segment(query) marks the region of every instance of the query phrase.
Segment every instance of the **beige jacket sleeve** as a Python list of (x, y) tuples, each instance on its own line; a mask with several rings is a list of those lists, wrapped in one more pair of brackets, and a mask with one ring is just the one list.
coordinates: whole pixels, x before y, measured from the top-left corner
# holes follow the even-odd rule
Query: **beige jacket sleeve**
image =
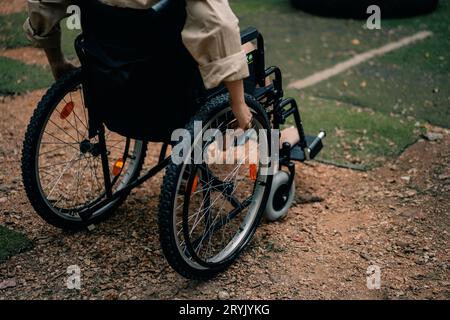
[(59, 23), (62, 19), (68, 16), (67, 11), (68, 6), (72, 4), (73, 0), (27, 0), (28, 4), (28, 17), (24, 23), (23, 28), (28, 38), (32, 41), (35, 46), (45, 48), (52, 48), (60, 46), (61, 38), (61, 33)]
[(187, 20), (182, 34), (183, 42), (186, 47), (199, 64), (200, 71), (206, 87), (211, 88), (215, 87), (223, 81), (241, 80), (247, 77), (249, 73), (246, 55), (241, 46), (240, 32), (238, 24), (238, 20), (229, 5), (228, 0), (187, 0)]
[[(223, 81), (231, 81), (246, 78), (249, 74), (245, 53), (241, 47), (240, 33), (237, 18), (231, 9), (227, 0), (186, 0), (187, 19), (182, 33), (183, 43), (198, 63), (205, 86), (210, 89), (217, 86)], [(60, 46), (61, 36), (59, 22), (67, 16), (67, 7), (77, 1), (71, 0), (28, 0), (28, 18), (24, 24), (24, 29), (28, 37), (35, 46), (46, 48)], [(158, 0), (100, 0), (109, 5), (123, 6), (135, 8), (148, 8)]]

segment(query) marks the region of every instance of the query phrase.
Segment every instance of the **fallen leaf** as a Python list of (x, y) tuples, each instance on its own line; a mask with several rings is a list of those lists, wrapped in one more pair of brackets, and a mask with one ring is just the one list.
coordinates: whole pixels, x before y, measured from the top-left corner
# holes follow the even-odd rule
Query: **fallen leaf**
[(430, 141), (442, 140), (443, 136), (441, 133), (430, 132), (428, 132), (424, 134), (423, 133), (422, 137)]
[(409, 183), (411, 179), (411, 177), (409, 176), (402, 176), (401, 179), (406, 182)]
[(0, 290), (1, 290), (9, 288), (14, 287), (17, 285), (15, 279), (9, 279), (5, 280), (1, 282), (0, 283)]
[(293, 235), (291, 238), (293, 241), (298, 242), (304, 242), (304, 240), (301, 236), (297, 235)]

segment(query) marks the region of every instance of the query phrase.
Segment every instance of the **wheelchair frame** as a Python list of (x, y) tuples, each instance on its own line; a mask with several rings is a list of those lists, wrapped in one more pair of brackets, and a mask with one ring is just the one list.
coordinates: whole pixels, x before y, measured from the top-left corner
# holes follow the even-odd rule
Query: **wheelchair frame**
[[(259, 101), (266, 111), (274, 129), (280, 129), (281, 125), (285, 124), (287, 119), (292, 116), (300, 138), (298, 144), (292, 146), (288, 143), (284, 143), (280, 151), (280, 157), (279, 162), (281, 167), (286, 167), (289, 171), (289, 187), (292, 183), (295, 175), (295, 166), (291, 160), (302, 162), (313, 158), (319, 153), (323, 146), (321, 141), (325, 136), (325, 132), (321, 131), (318, 136), (307, 136), (304, 131), (301, 116), (295, 99), (291, 98), (283, 98), (284, 93), (282, 87), (283, 83), (281, 70), (277, 67), (273, 66), (266, 69), (265, 64), (264, 41), (263, 37), (256, 28), (248, 28), (241, 33), (241, 42), (244, 44), (249, 42), (256, 41), (257, 47), (252, 53), (255, 65), (254, 81), (258, 86), (253, 95), (255, 99)], [(101, 158), (105, 187), (105, 192), (106, 198), (100, 201), (93, 206), (79, 213), (82, 220), (87, 221), (99, 209), (107, 205), (142, 184), (162, 170), (170, 163), (170, 155), (166, 156), (169, 143), (164, 143), (161, 149), (158, 163), (144, 174), (140, 176), (123, 188), (113, 193), (105, 138), (105, 130), (103, 124), (98, 130), (97, 134), (99, 138), (99, 150)], [(206, 101), (218, 95), (227, 92), (224, 86), (208, 91), (204, 100)], [(266, 86), (266, 77), (274, 77), (272, 83)]]

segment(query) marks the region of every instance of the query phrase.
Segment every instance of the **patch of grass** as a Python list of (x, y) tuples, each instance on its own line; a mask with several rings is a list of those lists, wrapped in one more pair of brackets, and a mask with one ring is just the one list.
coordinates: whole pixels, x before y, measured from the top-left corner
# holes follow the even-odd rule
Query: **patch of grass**
[(448, 71), (450, 67), (450, 39), (449, 34), (450, 2), (443, 2), (438, 11), (430, 15), (411, 19), (395, 20), (386, 22), (385, 24), (402, 30), (407, 30), (409, 35), (420, 30), (432, 30), (434, 34), (431, 38), (387, 54), (374, 60), (356, 67), (340, 75), (305, 90), (306, 94), (339, 100), (366, 107), (388, 114), (392, 113), (414, 118), (444, 127), (450, 127), (450, 75)]
[(415, 142), (422, 129), (415, 126), (415, 122), (366, 109), (335, 101), (315, 98), (310, 96), (304, 96), (298, 100), (306, 132), (310, 134), (316, 134), (322, 129), (326, 130), (328, 134), (324, 142), (325, 147), (319, 155), (319, 159), (336, 162), (336, 163), (357, 165), (367, 169), (380, 165), (388, 159), (399, 155), (405, 147)]
[(323, 159), (345, 164), (357, 164), (369, 168), (383, 163), (386, 158), (394, 157), (415, 141), (422, 128), (414, 124), (419, 120), (450, 127), (450, 74), (450, 39), (449, 35), (450, 1), (441, 1), (440, 9), (429, 15), (405, 19), (382, 20), (382, 30), (367, 30), (363, 20), (339, 19), (319, 17), (290, 8), (287, 1), (269, 1), (261, 9), (254, 0), (230, 1), (241, 21), (241, 28), (256, 26), (265, 37), (266, 45), (267, 64), (280, 66), (286, 84), (330, 67), (355, 55), (384, 45), (423, 30), (430, 30), (434, 33), (433, 37), (393, 52), (353, 68), (347, 72), (305, 90), (298, 91), (288, 90), (291, 95), (304, 97), (299, 100), (307, 133), (315, 134), (321, 129), (326, 129), (328, 133), (324, 150), (319, 156)]
[[(13, 48), (31, 46), (30, 41), (26, 37), (24, 32), (22, 26), (27, 16), (26, 12), (17, 13), (6, 15), (0, 15), (0, 48), (7, 48), (5, 49)], [(74, 46), (74, 40), (81, 30), (69, 30), (66, 26), (66, 18), (60, 22), (62, 33), (62, 48), (67, 58), (72, 59), (76, 57)]]
[[(28, 65), (12, 59), (0, 57), (0, 95), (6, 95), (25, 92), (31, 90), (48, 87), (53, 81), (50, 69), (34, 65)], [(22, 29), (23, 23), (27, 17), (26, 13), (21, 12), (7, 15), (0, 15), (0, 48), (13, 48), (31, 46), (30, 42), (26, 37)], [(61, 21), (62, 39), (62, 48), (67, 58), (71, 60), (77, 57), (73, 45), (75, 37), (81, 32), (78, 30), (70, 30), (66, 28), (65, 20)]]
[(72, 60), (77, 58), (76, 53), (74, 47), (74, 43), (75, 39), (81, 32), (81, 30), (70, 30), (65, 27), (66, 25), (66, 19), (65, 19), (61, 21), (62, 37), (62, 48), (65, 55), (68, 59)]
[(53, 81), (52, 75), (48, 69), (40, 66), (32, 65), (28, 65), (12, 59), (0, 57), (0, 95), (7, 95), (16, 93), (20, 93), (41, 88), (48, 87)]
[(370, 108), (386, 114), (396, 114), (409, 119), (413, 118), (445, 127), (450, 127), (450, 99), (449, 75), (442, 72), (432, 72), (424, 70), (420, 65), (413, 69), (410, 64), (402, 64), (382, 62), (377, 59), (370, 64), (362, 65), (345, 73), (305, 90), (306, 94), (314, 96), (342, 101), (351, 104)]
[(277, 243), (269, 240), (264, 244), (264, 248), (266, 252), (274, 252), (278, 253), (286, 251), (284, 250), (286, 249), (282, 247)]
[(365, 28), (365, 21), (330, 18), (325, 18), (308, 14), (290, 7), (288, 1), (269, 1), (269, 5), (262, 5), (259, 9), (253, 8), (254, 2), (250, 0), (239, 0), (240, 5), (235, 5), (235, 10), (240, 20), (241, 29), (251, 26), (257, 27), (264, 36), (266, 44), (266, 54), (267, 64), (279, 66), (282, 70), (287, 83), (309, 76), (313, 73), (332, 66), (357, 54), (383, 45), (388, 42), (397, 40), (409, 34), (405, 29), (385, 26), (382, 30), (369, 30)]
[(231, 2), (240, 18), (242, 27), (257, 26), (266, 38), (268, 64), (281, 66), (286, 83), (306, 77), (316, 72), (332, 66), (351, 57), (355, 54), (379, 47), (387, 43), (415, 33), (422, 30), (430, 30), (434, 33), (433, 37), (406, 47), (354, 68), (345, 73), (306, 90), (306, 94), (334, 99), (370, 108), (388, 114), (393, 113), (412, 117), (446, 127), (450, 127), (450, 76), (448, 71), (450, 67), (450, 39), (449, 34), (450, 2), (442, 1), (438, 10), (428, 15), (406, 19), (382, 20), (382, 30), (368, 30), (363, 27), (365, 21), (348, 20), (318, 17), (289, 8), (288, 1), (271, 1), (257, 10), (258, 5), (252, 0), (240, 0), (239, 4)]
[(24, 12), (20, 12), (7, 15), (0, 15), (0, 48), (12, 48), (23, 47), (29, 45), (29, 41), (24, 34), (22, 26), (28, 14)]
[(4, 262), (10, 257), (27, 249), (31, 248), (31, 241), (27, 237), (22, 234), (12, 230), (0, 225), (0, 262)]
[(286, 11), (291, 10), (291, 8), (289, 0), (263, 0), (265, 1), (257, 0), (229, 0), (230, 4), (234, 11), (242, 15), (245, 14), (253, 14), (251, 13), (267, 10)]

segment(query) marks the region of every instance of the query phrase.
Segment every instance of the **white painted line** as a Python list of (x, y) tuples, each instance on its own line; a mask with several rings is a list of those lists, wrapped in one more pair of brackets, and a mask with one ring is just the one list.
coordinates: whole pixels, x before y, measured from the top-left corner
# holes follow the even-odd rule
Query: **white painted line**
[(374, 58), (374, 57), (383, 55), (389, 52), (411, 44), (424, 39), (433, 35), (433, 33), (429, 31), (423, 31), (414, 35), (403, 38), (395, 42), (392, 42), (382, 47), (375, 49), (356, 55), (352, 58), (346, 61), (339, 63), (332, 67), (316, 73), (308, 77), (301, 80), (295, 81), (289, 84), (288, 88), (301, 89), (311, 86), (328, 79), (345, 71), (357, 65)]

